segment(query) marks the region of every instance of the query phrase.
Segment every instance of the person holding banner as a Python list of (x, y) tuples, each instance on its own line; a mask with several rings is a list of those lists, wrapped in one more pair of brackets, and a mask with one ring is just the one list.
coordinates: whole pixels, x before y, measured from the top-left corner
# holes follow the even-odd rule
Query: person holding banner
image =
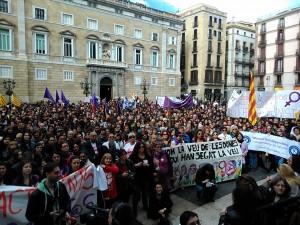
[(46, 178), (41, 181), (36, 190), (31, 193), (28, 202), (25, 217), (26, 215), (27, 220), (37, 225), (66, 225), (66, 219), (69, 219), (71, 216), (69, 212), (71, 211), (70, 197), (65, 186), (62, 182), (58, 182), (61, 177), (61, 172), (59, 167), (55, 162), (50, 162), (45, 165), (44, 172)]

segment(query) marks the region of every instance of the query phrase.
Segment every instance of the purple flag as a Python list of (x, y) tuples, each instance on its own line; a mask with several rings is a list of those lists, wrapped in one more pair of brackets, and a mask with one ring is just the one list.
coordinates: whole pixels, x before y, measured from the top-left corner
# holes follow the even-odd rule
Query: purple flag
[(67, 100), (62, 90), (61, 92), (61, 94), (62, 102), (67, 106), (71, 105), (70, 104), (69, 100)]
[(55, 106), (56, 104), (56, 103), (53, 98), (50, 92), (47, 87), (46, 87), (44, 95), (44, 98), (46, 98), (50, 100)]
[(92, 112), (95, 113), (97, 108), (98, 108), (98, 101), (96, 97), (95, 92), (90, 100), (92, 108)]
[(110, 114), (110, 110), (109, 106), (106, 101), (107, 100), (104, 100), (104, 104), (105, 110), (106, 113)]
[(169, 108), (169, 102), (170, 104), (170, 108), (172, 109), (185, 108), (189, 108), (193, 106), (193, 101), (192, 94), (189, 94), (187, 98), (180, 102), (174, 102), (168, 99), (170, 98), (166, 97), (165, 97), (163, 109), (164, 107), (164, 109)]
[(56, 89), (56, 102), (55, 100), (56, 104), (59, 102), (60, 98), (58, 93)]

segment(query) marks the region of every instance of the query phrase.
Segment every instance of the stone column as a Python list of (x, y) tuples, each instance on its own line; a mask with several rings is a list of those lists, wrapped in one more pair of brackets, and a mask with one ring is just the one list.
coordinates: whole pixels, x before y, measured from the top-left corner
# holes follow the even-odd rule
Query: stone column
[(19, 53), (19, 57), (26, 58), (27, 58), (26, 53), (26, 39), (25, 34), (26, 30), (25, 25), (25, 7), (24, 0), (18, 0), (17, 4), (18, 22), (18, 37)]

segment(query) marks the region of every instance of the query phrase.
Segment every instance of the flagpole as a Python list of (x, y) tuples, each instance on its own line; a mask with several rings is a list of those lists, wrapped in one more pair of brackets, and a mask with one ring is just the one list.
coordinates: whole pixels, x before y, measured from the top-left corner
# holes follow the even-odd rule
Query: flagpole
[(168, 98), (168, 114), (169, 126), (171, 129), (171, 111), (170, 98)]

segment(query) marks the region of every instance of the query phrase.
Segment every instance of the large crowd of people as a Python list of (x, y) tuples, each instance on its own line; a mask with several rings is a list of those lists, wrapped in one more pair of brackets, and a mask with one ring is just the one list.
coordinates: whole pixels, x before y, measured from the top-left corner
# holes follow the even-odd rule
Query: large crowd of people
[[(118, 201), (128, 203), (131, 196), (133, 200), (132, 204), (133, 216), (137, 217), (137, 208), (140, 201), (149, 218), (157, 219), (160, 224), (167, 224), (167, 216), (171, 212), (173, 203), (170, 198), (170, 192), (173, 180), (173, 169), (170, 157), (162, 148), (187, 143), (226, 140), (236, 138), (240, 144), (242, 151), (243, 174), (261, 167), (267, 173), (273, 170), (279, 173), (269, 181), (267, 189), (273, 197), (272, 201), (276, 202), (291, 196), (296, 197), (300, 196), (300, 181), (296, 174), (300, 172), (300, 162), (290, 164), (289, 160), (257, 150), (248, 150), (248, 146), (243, 137), (242, 131), (257, 132), (264, 133), (290, 139), (299, 142), (300, 138), (300, 120), (271, 118), (262, 118), (253, 126), (246, 118), (233, 118), (226, 116), (226, 107), (217, 103), (198, 102), (191, 108), (174, 109), (170, 112), (147, 100), (137, 104), (136, 108), (121, 110), (115, 99), (107, 102), (108, 106), (101, 102), (94, 113), (90, 103), (78, 102), (67, 107), (59, 103), (55, 106), (48, 102), (42, 101), (29, 104), (22, 104), (21, 108), (11, 107), (0, 107), (0, 185), (14, 185), (36, 187), (45, 177), (44, 169), (48, 162), (53, 162), (60, 167), (61, 176), (67, 176), (85, 166), (92, 164), (103, 169), (104, 173), (111, 179), (107, 190), (98, 195), (98, 204), (109, 209)], [(215, 188), (207, 197), (206, 201), (212, 201), (218, 186), (213, 182), (214, 171), (208, 170), (209, 166), (197, 172), (197, 197), (201, 198), (208, 182)], [(240, 207), (241, 193), (253, 200), (250, 192), (237, 184), (237, 188), (233, 191), (234, 203), (228, 212), (234, 210), (250, 211), (252, 207), (259, 207), (256, 202), (250, 202), (246, 208)], [(285, 186), (284, 194), (277, 194), (277, 185)], [(224, 221), (228, 221), (227, 213), (223, 212)], [(274, 210), (267, 206), (266, 213)], [(243, 216), (246, 218), (253, 216), (249, 213)], [(272, 204), (269, 200), (266, 204)]]

